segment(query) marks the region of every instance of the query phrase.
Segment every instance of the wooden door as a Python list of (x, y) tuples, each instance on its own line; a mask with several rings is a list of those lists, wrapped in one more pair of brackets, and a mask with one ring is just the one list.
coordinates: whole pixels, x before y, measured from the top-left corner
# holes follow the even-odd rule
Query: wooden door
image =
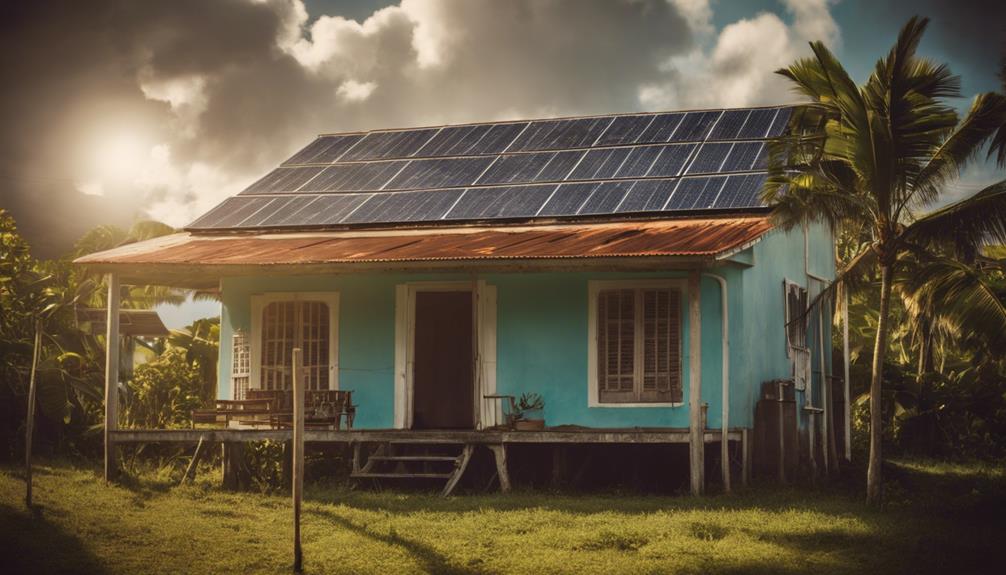
[(472, 293), (467, 291), (433, 292), (418, 291), (416, 295), (415, 316), (413, 383), (413, 429), (472, 429), (474, 425), (473, 330)]

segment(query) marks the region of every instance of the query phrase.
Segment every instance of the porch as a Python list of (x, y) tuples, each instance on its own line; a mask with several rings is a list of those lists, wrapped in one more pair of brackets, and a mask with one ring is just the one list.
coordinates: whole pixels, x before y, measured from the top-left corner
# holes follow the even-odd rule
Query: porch
[[(310, 444), (342, 444), (353, 449), (353, 478), (358, 479), (378, 478), (389, 479), (440, 479), (446, 482), (442, 494), (450, 495), (467, 470), (471, 456), (481, 448), (492, 452), (499, 489), (505, 493), (511, 490), (508, 448), (523, 445), (553, 446), (558, 457), (562, 447), (600, 445), (691, 445), (689, 428), (582, 428), (565, 426), (541, 431), (487, 430), (328, 429), (309, 429), (304, 431), (304, 442)], [(199, 444), (197, 452), (210, 445), (223, 445), (224, 485), (238, 484), (239, 465), (233, 460), (241, 456), (245, 443), (262, 441), (289, 442), (294, 438), (290, 429), (247, 429), (221, 428), (217, 429), (116, 430), (109, 433), (110, 446), (144, 443)], [(722, 429), (705, 429), (702, 443), (720, 445), (725, 456), (719, 460), (722, 477), (738, 476), (742, 485), (747, 485), (751, 475), (751, 430), (747, 428), (731, 428), (724, 433)], [(402, 471), (395, 473), (373, 473), (370, 468), (374, 459), (397, 461), (442, 461), (453, 465), (451, 469), (435, 473), (418, 474)], [(456, 457), (394, 455), (396, 449), (426, 446), (452, 446), (460, 450)], [(739, 470), (731, 464), (740, 459)], [(704, 466), (699, 468), (699, 473), (704, 476)], [(740, 457), (730, 457), (731, 450)]]

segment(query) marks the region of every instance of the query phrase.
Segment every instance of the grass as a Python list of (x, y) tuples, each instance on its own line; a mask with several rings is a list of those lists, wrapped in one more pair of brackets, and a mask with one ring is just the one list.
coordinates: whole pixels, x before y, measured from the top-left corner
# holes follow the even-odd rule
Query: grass
[[(1006, 478), (1001, 467), (945, 464), (937, 462), (898, 462), (890, 465), (890, 506), (884, 511), (866, 510), (859, 492), (839, 485), (815, 488), (754, 487), (731, 496), (685, 497), (527, 492), (508, 495), (461, 496), (445, 500), (433, 494), (353, 491), (337, 486), (308, 486), (302, 530), (306, 573), (766, 573), (1001, 573), (1006, 548)], [(97, 469), (52, 461), (35, 467), (35, 509), (28, 513), (23, 504), (24, 484), (18, 469), (0, 466), (0, 559), (0, 573), (282, 573), (291, 570), (292, 510), (288, 496), (223, 492), (208, 478), (194, 485), (174, 488), (164, 476), (146, 475), (119, 486), (104, 486)]]

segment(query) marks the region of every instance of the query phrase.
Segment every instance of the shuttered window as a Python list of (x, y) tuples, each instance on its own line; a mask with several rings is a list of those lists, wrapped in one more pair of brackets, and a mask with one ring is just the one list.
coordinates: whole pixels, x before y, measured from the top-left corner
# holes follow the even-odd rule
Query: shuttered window
[(680, 354), (681, 356), (680, 291), (672, 288), (602, 289), (597, 297), (597, 318), (598, 398), (601, 403), (678, 402), (682, 401)]
[(807, 318), (806, 313), (808, 302), (808, 294), (806, 289), (794, 283), (785, 282), (786, 310), (786, 328), (788, 347), (802, 350), (807, 348)]
[(329, 390), (329, 355), (330, 313), (327, 303), (315, 301), (282, 301), (268, 303), (263, 309), (262, 326), (262, 341), (261, 388), (267, 390), (290, 390), (292, 379), (292, 350), (297, 347), (302, 349), (305, 376), (308, 390)]

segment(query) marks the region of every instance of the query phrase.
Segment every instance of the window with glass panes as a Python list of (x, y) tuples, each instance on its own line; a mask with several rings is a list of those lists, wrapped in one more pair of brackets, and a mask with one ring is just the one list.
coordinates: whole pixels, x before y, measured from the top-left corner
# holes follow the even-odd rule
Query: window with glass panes
[(680, 402), (682, 398), (681, 371), (681, 291), (673, 288), (626, 288), (599, 290), (597, 301), (597, 364), (598, 399), (601, 403)]
[(316, 390), (329, 389), (330, 310), (327, 303), (316, 301), (280, 301), (267, 304), (262, 311), (261, 370), (260, 387), (266, 390), (289, 390), (292, 382), (292, 349), (299, 347), (302, 352), (307, 389)]

